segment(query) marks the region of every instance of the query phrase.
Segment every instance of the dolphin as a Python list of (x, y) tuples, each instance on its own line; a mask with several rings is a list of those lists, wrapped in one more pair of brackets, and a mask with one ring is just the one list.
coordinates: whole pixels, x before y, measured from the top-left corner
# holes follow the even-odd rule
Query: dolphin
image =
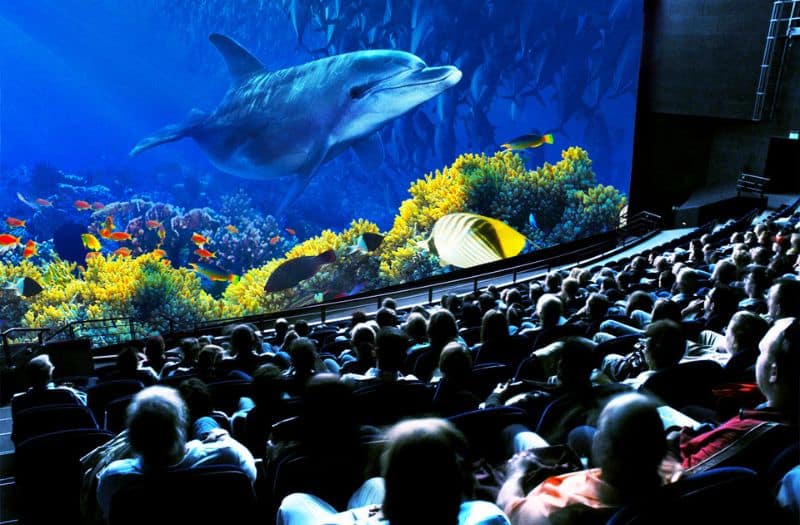
[(358, 153), (360, 143), (383, 149), (377, 131), (389, 122), (458, 83), (463, 74), (454, 66), (428, 67), (424, 61), (411, 53), (394, 50), (366, 50), (336, 55), (270, 73), (258, 59), (233, 39), (220, 34), (210, 34), (209, 40), (223, 56), (231, 76), (231, 85), (217, 108), (210, 115), (194, 109), (184, 123), (167, 126), (140, 141), (130, 152), (131, 156), (158, 145), (189, 137), (195, 140), (216, 168), (226, 173), (245, 178), (263, 180), (292, 175), (288, 190), (280, 207), (279, 213), (302, 192), (319, 166), (353, 146)]

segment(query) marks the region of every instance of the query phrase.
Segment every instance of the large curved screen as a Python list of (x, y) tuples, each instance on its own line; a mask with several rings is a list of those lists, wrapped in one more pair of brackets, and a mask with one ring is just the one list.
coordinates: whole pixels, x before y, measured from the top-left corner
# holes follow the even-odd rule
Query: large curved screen
[(309, 305), (500, 260), (614, 229), (624, 213), (629, 185), (643, 15), (642, 0), (511, 1), (455, 0), (280, 0), (259, 2), (138, 0), (129, 2), (56, 0), (0, 4), (0, 213), (0, 326), (51, 327), (79, 320), (129, 316), (150, 330)]

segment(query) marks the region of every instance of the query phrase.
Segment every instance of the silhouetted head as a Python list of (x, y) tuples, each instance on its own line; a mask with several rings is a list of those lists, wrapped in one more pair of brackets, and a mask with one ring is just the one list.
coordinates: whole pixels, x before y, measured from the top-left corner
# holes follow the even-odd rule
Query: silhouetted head
[(448, 342), (458, 335), (458, 329), (455, 318), (452, 313), (447, 310), (438, 310), (432, 314), (428, 324), (428, 334), (432, 347), (440, 349)]
[(768, 302), (769, 316), (774, 320), (789, 317), (800, 317), (800, 281), (786, 279), (782, 279), (772, 286), (769, 291)]
[(406, 334), (412, 342), (417, 343), (424, 342), (427, 338), (427, 321), (422, 314), (412, 313), (407, 319), (403, 327)]
[(376, 316), (376, 321), (380, 327), (397, 326), (397, 318), (395, 310), (391, 309), (387, 307), (382, 307), (377, 311)]
[(182, 338), (180, 344), (180, 348), (182, 355), (182, 359), (184, 363), (191, 364), (195, 364), (200, 348), (199, 340), (193, 337)]
[(289, 351), (293, 366), (297, 372), (304, 373), (312, 373), (316, 368), (317, 351), (315, 343), (311, 339), (304, 337), (299, 337), (291, 343)]
[(116, 367), (120, 374), (125, 377), (131, 377), (135, 376), (139, 363), (138, 351), (132, 347), (126, 347), (117, 354), (116, 363)]
[(481, 342), (496, 341), (501, 341), (509, 336), (508, 325), (505, 316), (500, 312), (496, 310), (490, 309), (483, 316), (481, 331)]
[(796, 419), (798, 408), (798, 398), (800, 394), (800, 321), (794, 317), (778, 319), (759, 343), (759, 354), (756, 364), (756, 378), (759, 388), (767, 399), (768, 404), (771, 408), (779, 410)]
[(174, 464), (183, 457), (185, 450), (186, 436), (188, 425), (188, 412), (185, 404), (176, 390), (161, 386), (154, 386), (142, 390), (135, 395), (127, 410), (128, 440), (132, 449), (141, 459), (144, 464), (156, 467), (164, 467)]
[(382, 308), (387, 308), (391, 310), (396, 311), (397, 309), (397, 305), (396, 301), (392, 298), (391, 297), (387, 297), (382, 300), (381, 305)]
[(394, 525), (428, 524), (455, 525), (458, 521), (459, 509), (463, 500), (471, 498), (474, 490), (473, 481), (467, 463), (467, 444), (463, 435), (450, 423), (442, 419), (425, 418), (405, 421), (395, 425), (387, 433), (387, 445), (382, 457), (382, 469), (386, 487), (383, 509), (384, 516)]
[(281, 401), (285, 388), (284, 382), (279, 368), (273, 364), (263, 364), (254, 371), (251, 389), (254, 403), (259, 407), (265, 407), (269, 410), (275, 408)]
[(410, 341), (404, 332), (394, 327), (384, 327), (377, 333), (376, 342), (376, 355), (378, 367), (384, 371), (399, 371), (405, 361), (406, 356)]
[(557, 326), (563, 312), (563, 303), (556, 295), (550, 294), (544, 294), (539, 299), (536, 307), (536, 311), (541, 323), (542, 328), (547, 329)]
[(158, 372), (165, 361), (165, 343), (163, 337), (159, 335), (153, 335), (148, 337), (145, 343), (145, 347), (144, 352), (149, 364)]
[(307, 337), (310, 332), (310, 327), (307, 321), (301, 319), (296, 321), (293, 326), (293, 330), (301, 337)]
[(593, 348), (589, 340), (582, 338), (574, 337), (570, 337), (560, 342), (559, 359), (557, 374), (560, 381), (565, 388), (572, 391), (577, 391), (582, 390), (591, 386), (591, 374), (594, 367), (594, 363), (592, 353)]
[(213, 403), (210, 391), (205, 383), (201, 380), (197, 378), (190, 378), (181, 382), (178, 388), (181, 397), (184, 401), (188, 410), (190, 422), (195, 422), (198, 418), (210, 415), (213, 411)]
[(616, 488), (627, 501), (647, 494), (661, 485), (658, 470), (667, 450), (663, 424), (657, 410), (657, 404), (646, 396), (636, 393), (622, 394), (611, 400), (606, 406), (599, 417), (597, 431), (593, 439), (592, 450), (593, 462), (601, 469), (603, 480)]
[(443, 348), (439, 361), (439, 368), (442, 373), (444, 378), (458, 385), (463, 385), (471, 375), (472, 365), (473, 363), (471, 353), (461, 344), (457, 342), (450, 342)]
[(733, 354), (745, 351), (754, 351), (758, 349), (758, 344), (766, 333), (769, 327), (768, 323), (761, 317), (749, 311), (739, 311), (733, 315), (729, 322), (725, 332), (726, 340), (726, 349)]
[(52, 380), (52, 375), (54, 368), (48, 354), (41, 354), (27, 361), (24, 370), (25, 378), (28, 386), (35, 389), (45, 388)]

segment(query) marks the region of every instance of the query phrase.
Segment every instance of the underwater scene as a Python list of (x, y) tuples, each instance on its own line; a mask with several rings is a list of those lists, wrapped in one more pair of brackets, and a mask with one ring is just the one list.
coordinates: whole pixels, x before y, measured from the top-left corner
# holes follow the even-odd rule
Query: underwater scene
[(643, 22), (643, 0), (355, 0), (94, 0), (44, 0), (0, 4), (0, 327), (58, 327), (74, 321), (127, 316), (151, 332), (190, 326), (206, 320), (264, 313), (320, 303), (507, 258), (614, 229), (624, 220), (630, 178)]

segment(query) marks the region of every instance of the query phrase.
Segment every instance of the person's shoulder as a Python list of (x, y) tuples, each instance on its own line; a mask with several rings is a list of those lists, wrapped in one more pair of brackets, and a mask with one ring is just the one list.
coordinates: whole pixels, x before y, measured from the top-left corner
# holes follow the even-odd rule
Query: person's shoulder
[(458, 525), (504, 525), (510, 523), (508, 518), (504, 512), (495, 504), (487, 501), (477, 500), (463, 502), (460, 506)]
[(98, 477), (102, 480), (107, 480), (113, 478), (117, 478), (140, 475), (142, 473), (138, 459), (134, 458), (127, 458), (125, 459), (119, 459), (112, 462), (98, 473)]

